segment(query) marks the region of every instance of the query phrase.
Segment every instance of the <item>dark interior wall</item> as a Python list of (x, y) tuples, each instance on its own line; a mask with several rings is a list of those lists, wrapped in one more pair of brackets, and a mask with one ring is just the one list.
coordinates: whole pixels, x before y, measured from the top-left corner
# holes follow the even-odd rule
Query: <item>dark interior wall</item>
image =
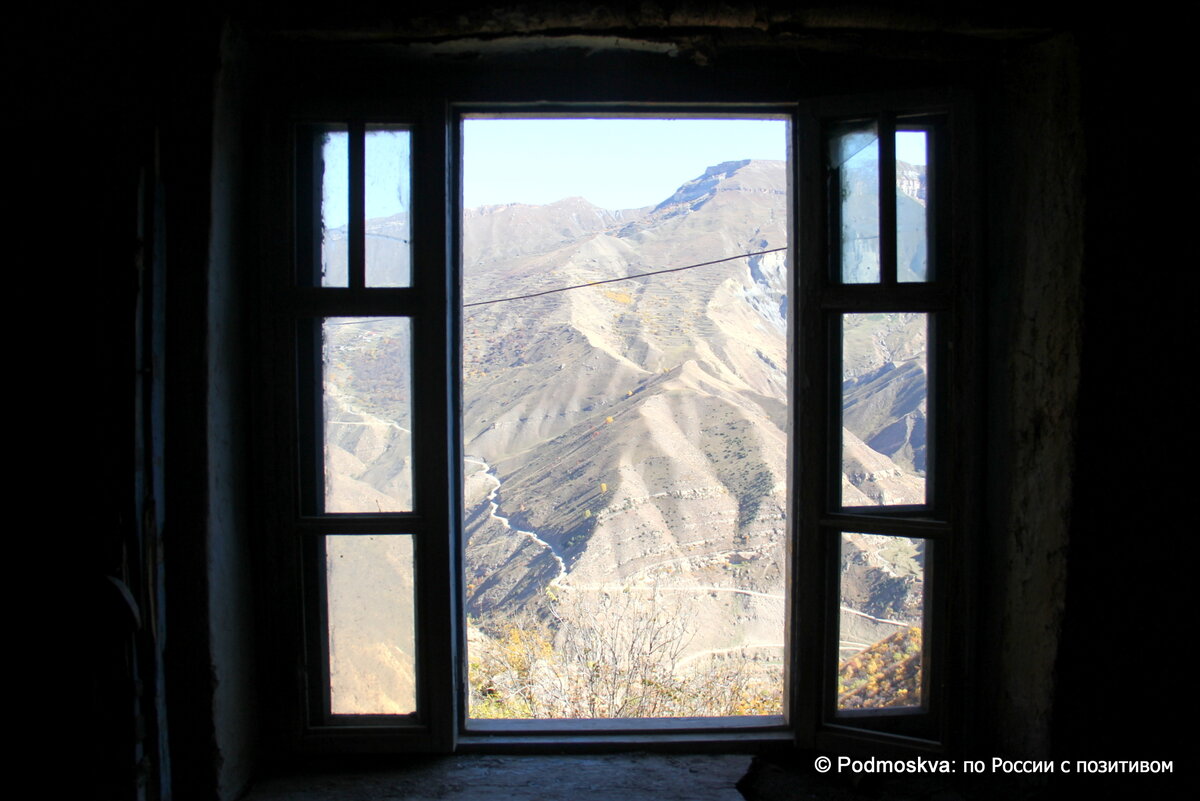
[(93, 372), (62, 387), (62, 397), (76, 402), (84, 388), (93, 422), (87, 427), (95, 462), (88, 464), (81, 507), (95, 511), (95, 525), (73, 527), (68, 540), (85, 563), (86, 593), (79, 607), (91, 662), (88, 783), (109, 798), (234, 797), (246, 786), (256, 751), (250, 573), (245, 490), (249, 461), (244, 426), (246, 404), (243, 321), (245, 162), (240, 146), (246, 108), (237, 52), (223, 35), (225, 15), (214, 9), (161, 9), (154, 3), (132, 3), (117, 7), (55, 6), (26, 33), (28, 112), (41, 125), (33, 147), (39, 171), (35, 205), (49, 224), (43, 238), (53, 246), (43, 274), (45, 285), (77, 301)]
[(976, 745), (1001, 754), (1048, 755), (1055, 687), (1054, 668), (1065, 599), (1080, 350), (1082, 335), (1082, 297), (1085, 148), (1081, 117), (1078, 49), (1074, 36), (1060, 35), (1014, 49), (997, 64), (989, 83), (984, 111), (986, 207), (985, 211), (988, 324), (988, 449), (984, 455), (988, 501), (981, 577), (986, 588), (981, 601), (980, 687), (981, 716), (995, 736)]
[(1191, 565), (1185, 542), (1196, 529), (1180, 512), (1191, 504), (1189, 473), (1192, 403), (1189, 320), (1194, 319), (1195, 277), (1191, 250), (1175, 233), (1194, 230), (1196, 165), (1191, 140), (1175, 141), (1167, 132), (1180, 98), (1193, 93), (1190, 27), (1175, 19), (1129, 31), (1094, 31), (1080, 37), (1088, 159), (1082, 366), (1065, 619), (1059, 661), (1055, 716), (1056, 745), (1065, 753), (1127, 755), (1131, 758), (1174, 758), (1177, 773), (1195, 751), (1177, 726), (1197, 711), (1184, 673), (1175, 668), (1189, 636)]
[(212, 645), (213, 717), (216, 746), (220, 754), (217, 795), (222, 798), (235, 797), (251, 778), (257, 749), (256, 656), (253, 617), (254, 600), (249, 489), (251, 485), (249, 359), (248, 291), (253, 273), (251, 252), (255, 194), (246, 145), (251, 119), (247, 88), (251, 81), (244, 38), (235, 26), (227, 24), (221, 32), (220, 66), (215, 80), (211, 213), (209, 248), (207, 399), (208, 493), (208, 628)]
[(250, 455), (246, 433), (247, 394), (244, 302), (248, 175), (242, 143), (247, 123), (241, 53), (222, 15), (201, 10), (185, 10), (157, 17), (155, 69), (143, 77), (152, 87), (160, 149), (157, 167), (163, 186), (162, 224), (166, 319), (167, 405), (164, 411), (166, 450), (166, 524), (161, 535), (167, 587), (166, 677), (173, 791), (178, 797), (236, 797), (249, 779), (255, 747), (251, 578), (246, 498)]
[[(53, 294), (56, 319), (78, 323), (78, 332), (49, 359), (55, 377), (39, 396), (37, 414), (88, 421), (58, 444), (87, 454), (77, 468), (59, 462), (42, 473), (58, 486), (72, 484), (46, 507), (81, 521), (63, 525), (46, 555), (52, 563), (75, 556), (84, 568), (67, 620), (80, 636), (56, 637), (71, 645), (47, 664), (51, 676), (64, 673), (53, 694), (79, 681), (87, 686), (82, 715), (71, 692), (70, 727), (88, 745), (80, 749), (50, 739), (43, 746), (52, 754), (72, 754), (66, 775), (106, 798), (162, 798), (189, 780), (186, 760), (172, 762), (168, 718), (193, 718), (188, 744), (204, 739), (205, 695), (177, 685), (180, 673), (165, 666), (168, 639), (183, 652), (179, 664), (198, 664), (203, 640), (192, 621), (205, 620), (186, 599), (195, 591), (195, 572), (167, 570), (168, 551), (184, 565), (193, 536), (186, 508), (174, 517), (166, 493), (166, 475), (204, 475), (193, 460), (169, 449), (164, 403), (186, 410), (190, 382), (168, 389), (167, 372), (186, 376), (193, 362), (187, 354), (204, 343), (191, 335), (187, 314), (167, 314), (166, 194), (188, 195), (188, 185), (163, 151), (164, 134), (188, 106), (194, 118), (211, 121), (204, 84), (205, 66), (216, 62), (210, 42), (189, 53), (197, 60), (166, 58), (158, 17), (146, 3), (114, 7), (67, 4), (39, 7), (14, 23), (13, 59), (18, 95), (14, 106), (35, 129), (14, 161), (20, 176), (29, 171), (22, 202), (43, 255), (35, 269), (39, 292)], [(179, 359), (166, 359), (167, 317), (183, 345)], [(172, 236), (186, 242), (193, 208), (171, 222)], [(52, 604), (63, 591), (57, 580), (45, 587)], [(189, 182), (207, 196), (205, 176)], [(193, 274), (203, 275), (204, 257), (192, 262)], [(77, 779), (75, 764), (80, 750), (85, 764)], [(75, 370), (74, 347), (85, 353)], [(175, 136), (167, 147), (178, 151), (180, 139)], [(203, 555), (202, 539), (193, 552)]]
[[(1112, 96), (1141, 97), (1154, 78), (1157, 47), (1141, 31), (1103, 34), (1071, 33), (1007, 41), (988, 65), (982, 116), (987, 124), (987, 264), (992, 268), (989, 389), (989, 537), (980, 577), (984, 598), (974, 694), (981, 702), (977, 743), (1029, 757), (1055, 751), (1080, 758), (1123, 757), (1133, 741), (1150, 756), (1172, 745), (1153, 723), (1172, 685), (1143, 658), (1174, 635), (1162, 610), (1170, 601), (1159, 549), (1131, 547), (1169, 526), (1134, 499), (1161, 497), (1150, 471), (1134, 467), (1158, 456), (1135, 421), (1156, 418), (1161, 394), (1114, 387), (1113, 364), (1134, 387), (1162, 387), (1162, 374), (1144, 354), (1148, 341), (1173, 341), (1150, 282), (1130, 283), (1153, 267), (1179, 263), (1169, 246), (1140, 235), (1162, 224), (1147, 197), (1143, 163), (1129, 156), (1129, 141), (1153, 141), (1156, 123), (1149, 115), (1111, 114)], [(247, 156), (240, 145), (253, 103), (253, 44), (264, 28), (311, 29), (323, 19), (286, 11), (249, 14), (250, 35), (230, 34), (224, 13), (145, 8), (126, 17), (87, 16), (60, 28), (46, 70), (46, 91), (64, 124), (82, 112), (99, 121), (93, 200), (99, 212), (81, 231), (89, 245), (66, 253), (68, 275), (98, 261), (108, 266), (96, 294), (116, 313), (101, 321), (95, 347), (104, 375), (124, 376), (131, 367), (133, 230), (138, 226), (138, 185), (161, 187), (166, 323), (165, 493), (155, 499), (166, 524), (153, 536), (165, 557), (165, 715), (151, 704), (140, 711), (170, 734), (170, 784), (177, 797), (233, 798), (248, 779), (264, 743), (255, 707), (246, 485), (242, 282), (253, 267), (244, 260)], [(947, 29), (973, 24), (922, 13), (900, 18), (869, 11), (783, 10), (783, 4), (727, 5), (745, 24), (741, 36), (809, 40), (816, 51), (853, 52), (867, 41), (923, 60), (971, 49), (945, 40)], [(517, 14), (446, 15), (462, 30), (448, 31), (427, 15), (407, 26), (392, 14), (386, 26), (366, 22), (351, 35), (369, 38), (423, 31), (434, 38), (528, 32), (573, 33), (627, 28), (671, 34), (665, 26), (702, 24), (702, 16), (629, 11), (622, 3), (569, 8), (570, 17), (548, 15), (528, 6)], [(91, 569), (118, 573), (132, 518), (144, 513), (130, 468), (129, 442), (146, 422), (118, 377), (105, 377), (98, 450), (114, 462), (98, 503), (107, 511), (102, 536), (86, 546)], [(121, 797), (137, 784), (129, 749), (114, 748), (98, 770)], [(705, 60), (738, 36), (718, 28), (678, 38), (684, 57)], [(133, 731), (123, 706), (110, 704), (112, 685), (96, 685), (93, 701), (113, 730)], [(1115, 626), (1123, 632), (1120, 646), (1108, 645), (1105, 674), (1096, 670), (1096, 643), (1111, 643)], [(155, 580), (132, 570), (127, 576), (144, 599), (154, 594)], [(1111, 704), (1114, 672), (1127, 703)], [(156, 641), (142, 632), (142, 649)]]

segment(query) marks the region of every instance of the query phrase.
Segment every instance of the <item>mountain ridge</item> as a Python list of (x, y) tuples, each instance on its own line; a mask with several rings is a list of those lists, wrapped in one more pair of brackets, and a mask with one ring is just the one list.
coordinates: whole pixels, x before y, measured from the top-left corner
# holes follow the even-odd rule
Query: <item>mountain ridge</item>
[[(616, 593), (634, 599), (623, 606), (652, 618), (668, 603), (687, 627), (677, 653), (688, 671), (704, 671), (718, 659), (737, 665), (778, 694), (785, 618), (789, 427), (789, 257), (786, 250), (724, 261), (674, 273), (581, 287), (599, 281), (787, 246), (787, 163), (738, 159), (713, 165), (655, 206), (613, 214), (577, 196), (541, 206), (508, 203), (463, 212), (463, 300), (512, 299), (462, 310), (462, 421), (464, 464), (465, 605), (472, 627), (471, 648), (490, 649), (509, 639), (517, 620), (547, 627), (546, 647), (564, 648), (584, 620), (573, 617)], [(858, 315), (847, 325), (843, 497), (850, 504), (923, 503), (924, 326), (920, 315)], [(342, 383), (327, 392), (327, 403), (343, 427), (327, 447), (347, 450), (326, 467), (356, 472), (329, 480), (373, 504), (390, 488), (411, 485), (392, 443), (409, 443), (387, 421), (405, 418), (395, 399), (381, 396), (378, 340), (335, 327), (327, 332), (340, 365), (326, 376)], [(859, 609), (903, 607), (921, 577), (898, 578), (872, 567), (847, 574), (855, 610), (842, 619), (864, 646), (895, 627)], [(867, 564), (878, 565), (885, 546), (861, 537), (852, 542)], [(479, 686), (502, 687), (508, 681), (495, 675)], [(536, 297), (520, 297), (563, 287), (580, 287)]]

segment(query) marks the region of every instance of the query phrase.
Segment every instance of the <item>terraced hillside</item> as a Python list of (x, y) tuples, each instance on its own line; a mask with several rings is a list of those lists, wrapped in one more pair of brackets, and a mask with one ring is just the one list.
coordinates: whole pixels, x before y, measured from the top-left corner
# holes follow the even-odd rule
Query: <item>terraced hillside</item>
[[(780, 713), (781, 709), (788, 494), (788, 288), (786, 165), (781, 161), (737, 161), (714, 165), (655, 207), (611, 212), (576, 197), (545, 206), (505, 205), (469, 210), (464, 217), (463, 399), (465, 574), (474, 714), (577, 716)], [(847, 503), (915, 503), (924, 499), (925, 320), (881, 313), (846, 320), (844, 497)], [(351, 325), (327, 328), (328, 351), (338, 362), (327, 370), (327, 445), (336, 474), (327, 480), (353, 507), (389, 510), (412, 502), (406, 400), (420, 380), (387, 360), (407, 347), (406, 332), (376, 327), (370, 335)], [(911, 598), (919, 598), (920, 571), (897, 583), (862, 570), (852, 580), (858, 651), (894, 634), (900, 621), (914, 621)], [(585, 678), (634, 658), (635, 642), (663, 620), (654, 664), (638, 663), (676, 696), (738, 686), (738, 692), (661, 706), (626, 688), (599, 707)], [(611, 279), (753, 253), (760, 254), (649, 277), (605, 283)], [(538, 708), (520, 699), (536, 682), (544, 699), (559, 693), (563, 703)], [(860, 538), (854, 544), (867, 564), (883, 546)], [(904, 173), (917, 193), (924, 173), (914, 167)], [(898, 591), (888, 615), (880, 604)]]

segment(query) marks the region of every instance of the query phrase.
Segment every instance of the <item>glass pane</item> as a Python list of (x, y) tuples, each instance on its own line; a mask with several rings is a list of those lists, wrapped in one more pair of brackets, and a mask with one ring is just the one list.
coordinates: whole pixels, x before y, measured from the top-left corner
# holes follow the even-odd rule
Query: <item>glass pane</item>
[(839, 655), (837, 710), (905, 708), (923, 706), (924, 577), (927, 542), (923, 539), (843, 532), (841, 536)]
[(405, 130), (384, 130), (368, 129), (365, 135), (365, 284), (370, 287), (406, 287), (410, 285), (410, 233), (411, 229), (410, 210), (410, 133)]
[(927, 217), (928, 188), (926, 167), (927, 163), (927, 135), (925, 131), (897, 131), (895, 135), (896, 171), (897, 280), (901, 282), (922, 282), (928, 280), (928, 240)]
[(926, 498), (928, 375), (927, 353), (928, 315), (921, 313), (843, 314), (842, 325), (842, 455), (843, 473), (841, 499), (843, 507), (925, 504)]
[[(782, 714), (788, 483), (788, 393), (787, 124), (784, 120), (499, 120), (464, 122), (465, 195), (464, 250), (463, 386), (465, 574), (472, 718), (647, 718)], [(680, 267), (688, 269), (595, 285), (598, 281)], [(553, 184), (550, 197), (515, 193)], [(485, 195), (490, 179), (514, 195)]]
[(411, 379), (411, 326), (409, 318), (362, 319), (358, 318), (327, 318), (323, 324), (323, 377), (325, 512), (400, 512), (412, 510)]
[(321, 209), (321, 285), (327, 287), (346, 287), (348, 279), (348, 244), (347, 237), (348, 215), (348, 186), (349, 166), (348, 133), (344, 129), (325, 132), (322, 147), (322, 157), (323, 169), (321, 177), (322, 196)]
[(878, 138), (873, 126), (869, 129), (861, 129), (836, 135), (832, 141), (831, 152), (832, 165), (837, 171), (840, 193), (841, 240), (840, 246), (841, 262), (840, 278), (843, 283), (876, 283), (880, 280), (879, 152)]
[(410, 535), (333, 535), (326, 538), (327, 598), (331, 711), (335, 714), (407, 714), (416, 711), (415, 613), (413, 543)]

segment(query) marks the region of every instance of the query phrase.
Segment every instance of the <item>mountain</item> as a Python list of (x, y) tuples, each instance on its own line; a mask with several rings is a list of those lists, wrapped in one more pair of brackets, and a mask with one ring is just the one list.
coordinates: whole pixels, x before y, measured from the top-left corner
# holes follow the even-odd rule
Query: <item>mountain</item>
[[(578, 656), (583, 632), (594, 641), (633, 643), (630, 632), (667, 637), (654, 621), (671, 619), (670, 664), (654, 666), (655, 682), (736, 672), (743, 696), (706, 707), (702, 701), (654, 714), (718, 714), (717, 708), (779, 713), (782, 708), (788, 436), (788, 269), (787, 246), (786, 163), (742, 160), (713, 165), (654, 207), (610, 212), (575, 197), (544, 206), (513, 204), (468, 210), (463, 216), (463, 396), (465, 587), (473, 670), (531, 638), (519, 632), (544, 626), (541, 639), (556, 657), (538, 657), (575, 680), (595, 658)], [(844, 328), (844, 502), (850, 505), (924, 501), (926, 320), (923, 315), (847, 315)], [(344, 511), (401, 510), (411, 503), (408, 340), (396, 320), (326, 327), (327, 486)], [(862, 555), (869, 571), (847, 565), (842, 639), (869, 645), (921, 620), (915, 609), (922, 582), (916, 554), (896, 555), (898, 537), (874, 541), (855, 534), (847, 548)], [(509, 671), (474, 680), (492, 702), (516, 681)], [(901, 192), (924, 192), (923, 173), (907, 177)], [(619, 695), (605, 709), (630, 709), (628, 697)], [(625, 276), (703, 264), (626, 281)]]
[[(879, 180), (877, 155), (868, 157), (872, 150), (864, 149), (842, 164), (841, 179), (842, 256), (843, 274), (848, 282), (876, 281), (879, 273)], [(926, 210), (929, 190), (925, 166), (896, 161), (896, 219), (897, 279), (902, 282), (926, 280), (928, 272), (928, 248), (926, 224)]]
[[(410, 217), (407, 212), (395, 215), (366, 221), (364, 245), (365, 279), (367, 286), (380, 287), (406, 287), (411, 285)], [(347, 286), (348, 252), (347, 226), (323, 229), (321, 260), (323, 285), (328, 286)]]
[[(778, 631), (768, 634), (759, 623), (783, 607), (781, 562), (786, 474), (786, 272), (781, 252), (676, 273), (468, 309), (464, 317), (464, 450), (495, 469), (502, 508), (518, 529), (536, 531), (564, 561), (569, 573), (562, 586), (584, 589), (673, 588), (704, 619), (727, 617), (712, 610), (739, 607), (744, 620), (706, 644), (729, 646), (731, 640), (781, 642)], [(785, 166), (782, 162), (731, 162), (713, 167), (650, 211), (520, 260), (466, 256), (476, 267), (466, 278), (466, 301), (502, 285), (505, 295), (517, 295), (785, 246), (786, 240)], [(490, 540), (485, 531), (468, 528), (468, 581), (477, 587), (467, 606), (482, 616), (506, 602), (537, 602), (538, 581), (502, 577), (525, 569), (516, 558), (499, 571), (473, 561), (474, 550)], [(729, 586), (730, 573), (743, 575), (742, 587), (770, 598), (715, 591), (698, 600), (696, 586)], [(489, 215), (467, 220), (467, 239), (486, 248), (486, 237), (470, 235)], [(526, 596), (511, 593), (524, 580)], [(503, 599), (490, 588), (504, 586)]]
[(463, 249), (464, 269), (469, 275), (485, 261), (496, 262), (551, 251), (590, 234), (606, 231), (641, 216), (649, 209), (611, 211), (599, 208), (581, 197), (572, 197), (546, 205), (510, 204), (484, 206), (465, 210), (463, 216)]

